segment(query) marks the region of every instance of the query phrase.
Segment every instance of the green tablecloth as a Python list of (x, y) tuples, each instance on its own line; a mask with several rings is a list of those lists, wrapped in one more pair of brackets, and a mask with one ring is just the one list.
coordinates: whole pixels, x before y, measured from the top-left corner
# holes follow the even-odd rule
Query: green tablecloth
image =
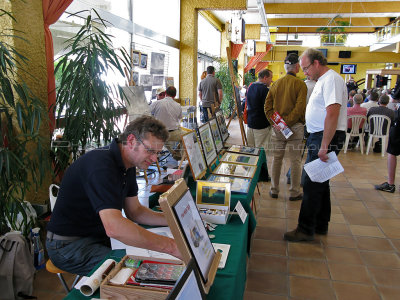
[[(249, 239), (248, 233), (249, 221), (248, 217), (243, 225), (238, 215), (233, 215), (230, 219), (228, 224), (224, 225), (219, 225), (213, 233), (216, 237), (212, 241), (213, 243), (230, 244), (231, 246), (225, 268), (217, 271), (216, 277), (208, 295), (207, 299), (218, 300), (222, 299), (226, 300), (231, 299), (242, 299), (244, 294), (246, 279), (246, 274), (247, 242)], [(99, 289), (92, 297), (85, 297), (78, 290), (74, 289), (63, 299), (76, 300), (85, 300), (93, 298), (100, 298), (100, 293)], [(125, 254), (125, 250), (112, 250), (104, 260), (110, 258), (114, 259), (118, 262)], [(92, 274), (101, 264), (100, 264), (89, 274)]]

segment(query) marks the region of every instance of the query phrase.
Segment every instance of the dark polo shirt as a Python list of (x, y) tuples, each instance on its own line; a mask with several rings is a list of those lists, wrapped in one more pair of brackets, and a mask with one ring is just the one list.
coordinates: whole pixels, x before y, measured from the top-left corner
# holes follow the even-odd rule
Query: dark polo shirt
[(99, 211), (105, 209), (115, 209), (122, 210), (125, 198), (137, 195), (138, 189), (136, 178), (136, 168), (131, 168), (126, 170), (123, 164), (121, 155), (116, 138), (110, 145), (90, 151), (79, 158), (67, 169), (62, 181), (55, 206), (49, 223), (47, 229), (56, 234), (66, 236), (106, 236), (105, 230), (102, 223), (99, 215)]

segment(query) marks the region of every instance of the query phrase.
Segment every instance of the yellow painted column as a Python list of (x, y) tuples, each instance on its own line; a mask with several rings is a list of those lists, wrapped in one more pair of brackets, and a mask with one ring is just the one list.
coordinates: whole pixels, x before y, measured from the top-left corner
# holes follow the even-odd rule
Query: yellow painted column
[(192, 105), (196, 105), (197, 99), (197, 67), (198, 35), (198, 10), (205, 10), (221, 9), (230, 10), (245, 10), (247, 2), (246, 0), (181, 0), (181, 14), (180, 37), (180, 74), (179, 93), (181, 99), (190, 98)]
[[(17, 22), (13, 22), (14, 29), (22, 31), (18, 34), (28, 41), (26, 42), (19, 39), (14, 39), (14, 44), (18, 52), (27, 57), (28, 61), (22, 70), (18, 69), (18, 76), (23, 79), (31, 90), (44, 104), (47, 109), (47, 78), (45, 50), (44, 31), (44, 24), (42, 6), (42, 1), (11, 1), (12, 5), (11, 7), (13, 16), (16, 18)], [(48, 198), (48, 187), (51, 182), (50, 169), (45, 180), (37, 193), (30, 191), (26, 196), (26, 200), (35, 203), (44, 204)], [(40, 130), (40, 134), (44, 140), (44, 145), (50, 145), (50, 140), (48, 123), (44, 118)], [(28, 73), (34, 76), (26, 75)]]

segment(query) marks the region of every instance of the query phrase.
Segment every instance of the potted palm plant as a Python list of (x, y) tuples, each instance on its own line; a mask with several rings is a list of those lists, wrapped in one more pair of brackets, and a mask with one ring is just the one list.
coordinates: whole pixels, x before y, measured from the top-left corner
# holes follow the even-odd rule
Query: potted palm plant
[(66, 42), (64, 53), (56, 62), (55, 72), (57, 77), (56, 119), (58, 127), (63, 129), (62, 136), (57, 142), (58, 147), (54, 148), (56, 163), (56, 173), (65, 170), (69, 163), (84, 153), (86, 148), (108, 142), (119, 133), (115, 125), (121, 117), (121, 110), (122, 104), (120, 100), (123, 96), (122, 88), (117, 84), (110, 83), (105, 77), (106, 72), (114, 72), (124, 77), (124, 67), (129, 67), (129, 57), (124, 49), (116, 50), (112, 45), (112, 36), (106, 32), (108, 23), (100, 17), (96, 10), (90, 10), (84, 24), (76, 34)]
[[(24, 72), (24, 68), (30, 61), (13, 47), (12, 39), (22, 38), (9, 29), (2, 28), (0, 32), (0, 152), (0, 236), (11, 229), (21, 231), (27, 237), (35, 220), (31, 219), (27, 213), (27, 205), (24, 199), (27, 192), (31, 189), (37, 189), (41, 183), (48, 166), (46, 164), (48, 153), (39, 132), (40, 125), (47, 115), (47, 111), (41, 100), (36, 97), (25, 83), (18, 75)], [(7, 11), (0, 9), (0, 22), (5, 25), (11, 19), (16, 22), (15, 18)]]
[(342, 17), (339, 15), (337, 15), (330, 20), (329, 19), (328, 25), (325, 27), (321, 27), (317, 28), (316, 32), (322, 32), (321, 39), (321, 44), (326, 46), (333, 45), (344, 45), (347, 39), (347, 35), (345, 32), (345, 27), (342, 26), (347, 26), (351, 25), (349, 21), (337, 20)]

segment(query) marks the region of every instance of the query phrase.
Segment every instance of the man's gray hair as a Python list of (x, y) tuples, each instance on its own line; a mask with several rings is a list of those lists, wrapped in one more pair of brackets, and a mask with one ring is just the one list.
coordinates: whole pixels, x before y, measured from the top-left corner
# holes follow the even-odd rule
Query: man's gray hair
[(310, 63), (312, 63), (315, 61), (319, 61), (319, 64), (325, 66), (327, 65), (327, 60), (321, 51), (318, 50), (313, 48), (308, 48), (308, 49), (304, 51), (302, 55), (301, 54), (300, 59), (305, 56), (309, 58)]
[(354, 103), (359, 104), (363, 103), (364, 99), (362, 94), (355, 94), (353, 98)]

